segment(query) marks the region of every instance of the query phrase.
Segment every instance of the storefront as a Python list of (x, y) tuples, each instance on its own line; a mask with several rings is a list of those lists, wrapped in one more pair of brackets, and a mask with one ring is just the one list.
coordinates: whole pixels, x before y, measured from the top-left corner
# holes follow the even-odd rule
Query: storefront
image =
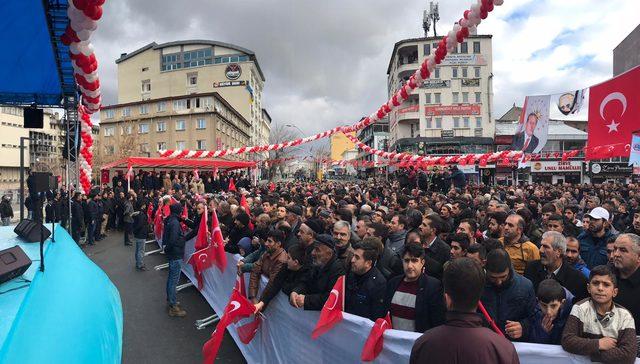
[(552, 184), (573, 183), (581, 183), (582, 179), (583, 163), (582, 161), (531, 161), (531, 179), (533, 183), (548, 183)]
[(595, 184), (609, 182), (630, 183), (632, 177), (633, 167), (628, 165), (626, 162), (591, 162), (589, 165), (588, 172), (590, 176), (591, 182)]
[(457, 165), (458, 169), (464, 173), (468, 183), (471, 184), (478, 184), (479, 178), (478, 170), (476, 165)]

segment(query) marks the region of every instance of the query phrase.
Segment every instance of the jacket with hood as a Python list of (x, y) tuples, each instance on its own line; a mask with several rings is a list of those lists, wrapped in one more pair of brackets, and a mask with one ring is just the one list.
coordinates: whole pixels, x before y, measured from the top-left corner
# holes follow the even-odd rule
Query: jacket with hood
[(529, 326), (535, 312), (536, 302), (536, 298), (532, 283), (526, 278), (518, 274), (513, 270), (513, 266), (509, 267), (509, 279), (500, 287), (496, 287), (488, 282), (482, 295), (481, 301), (491, 317), (503, 333), (505, 330), (506, 321), (518, 321), (522, 326), (523, 336), (516, 341), (527, 341), (530, 331)]
[(565, 301), (557, 316), (553, 321), (553, 325), (550, 333), (544, 330), (542, 323), (544, 316), (540, 308), (537, 304), (535, 312), (530, 324), (530, 331), (528, 337), (528, 342), (535, 343), (560, 345), (562, 337), (562, 333), (566, 322), (573, 306), (574, 296), (565, 288), (565, 292), (566, 296)]
[(166, 219), (164, 223), (163, 239), (163, 243), (165, 246), (165, 250), (164, 250), (168, 260), (172, 260), (183, 259), (184, 253), (185, 238), (181, 227), (179, 218), (182, 211), (182, 206), (178, 203), (170, 205), (170, 214)]

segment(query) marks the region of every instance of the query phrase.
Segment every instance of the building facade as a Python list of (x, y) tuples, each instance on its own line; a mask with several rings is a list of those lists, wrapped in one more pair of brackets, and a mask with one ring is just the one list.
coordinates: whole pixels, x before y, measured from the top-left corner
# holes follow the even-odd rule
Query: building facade
[[(358, 139), (364, 144), (372, 148), (386, 151), (388, 147), (389, 129), (388, 119), (386, 118), (378, 122), (371, 124), (358, 131)], [(359, 162), (375, 162), (384, 161), (379, 156), (367, 153), (359, 149), (357, 158)], [(372, 177), (376, 170), (381, 170), (380, 168), (364, 166), (366, 167), (357, 167), (358, 173), (361, 177)]]
[[(331, 134), (330, 139), (330, 160), (336, 161), (343, 160), (343, 155), (345, 151), (350, 151), (356, 149), (355, 144), (341, 132)], [(355, 132), (351, 132), (350, 135), (355, 136)]]
[[(223, 98), (215, 92), (178, 97), (166, 97), (102, 107), (100, 114), (101, 121), (98, 145), (94, 149), (99, 155), (98, 166), (115, 160), (134, 155), (143, 156), (157, 156), (157, 151), (171, 149), (214, 150), (239, 147), (249, 145), (251, 124)], [(246, 160), (251, 158), (246, 154), (232, 155), (225, 158)]]
[(28, 169), (25, 173), (25, 178), (30, 171), (47, 172), (57, 176), (64, 176), (66, 162), (62, 157), (62, 150), (64, 142), (63, 124), (59, 114), (49, 109), (44, 109), (44, 120), (42, 129), (24, 129), (23, 108), (12, 106), (0, 106), (0, 153), (2, 157), (0, 163), (0, 194), (7, 194), (12, 196), (14, 201), (18, 201), (18, 192), (20, 185), (20, 138), (30, 138), (25, 140), (24, 165)]
[[(491, 148), (495, 127), (491, 108), (493, 95), (492, 87), (492, 35), (472, 35), (459, 45), (454, 53), (447, 56), (420, 88), (415, 90), (405, 102), (389, 115), (389, 146), (392, 151), (409, 152), (422, 155), (452, 154), (487, 151)], [(387, 70), (389, 98), (400, 89), (438, 44), (442, 37), (425, 37), (401, 40), (395, 44)]]
[(626, 38), (613, 49), (613, 75), (614, 77), (631, 69), (639, 65), (640, 65), (640, 52), (638, 51), (640, 48), (640, 25), (638, 25), (632, 32), (628, 34)]

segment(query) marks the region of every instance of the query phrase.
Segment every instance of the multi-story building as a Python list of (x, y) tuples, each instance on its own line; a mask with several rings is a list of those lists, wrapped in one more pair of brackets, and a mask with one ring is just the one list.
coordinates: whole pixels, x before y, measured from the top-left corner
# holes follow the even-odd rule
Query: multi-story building
[[(100, 128), (99, 145), (97, 149), (101, 155), (99, 164), (134, 155), (155, 156), (157, 151), (171, 149), (210, 150), (233, 148), (249, 145), (251, 124), (223, 98), (215, 92), (178, 97), (166, 97), (102, 107)], [(229, 159), (249, 159), (247, 154), (237, 156), (231, 155)]]
[[(455, 53), (447, 56), (420, 88), (415, 90), (405, 102), (389, 116), (389, 150), (416, 153), (422, 155), (453, 154), (488, 151), (491, 147), (495, 128), (492, 118), (492, 35), (473, 35), (457, 46)], [(388, 78), (388, 93), (390, 97), (401, 87), (420, 66), (425, 59), (438, 44), (442, 37), (424, 37), (401, 40), (394, 45), (387, 72)]]
[(236, 45), (206, 40), (189, 40), (158, 44), (154, 42), (130, 53), (123, 53), (116, 61), (118, 72), (118, 105), (104, 106), (101, 115), (101, 125), (108, 130), (101, 132), (100, 140), (105, 148), (107, 160), (110, 154), (119, 156), (117, 144), (110, 143), (134, 127), (129, 125), (133, 122), (143, 138), (138, 149), (133, 151), (138, 155), (155, 154), (157, 149), (216, 149), (268, 143), (271, 119), (262, 105), (262, 94), (265, 79), (254, 52)]
[(613, 76), (616, 76), (629, 70), (639, 65), (640, 65), (640, 52), (637, 51), (640, 47), (640, 25), (638, 25), (632, 32), (628, 34), (626, 38), (615, 47), (613, 51)]
[[(342, 133), (338, 132), (330, 136), (330, 160), (336, 161), (343, 160), (343, 155), (345, 151), (354, 150), (356, 148), (354, 143)], [(351, 132), (350, 135), (355, 136), (355, 132)]]
[(63, 126), (59, 114), (48, 109), (44, 109), (44, 120), (42, 129), (24, 129), (23, 108), (12, 106), (1, 106), (0, 111), (0, 153), (2, 157), (0, 163), (0, 193), (12, 195), (14, 202), (18, 200), (18, 192), (20, 185), (20, 138), (29, 138), (25, 141), (24, 164), (27, 169), (26, 174), (30, 171), (48, 172), (58, 176), (64, 176), (65, 162), (62, 158), (62, 149), (64, 145)]
[[(388, 147), (389, 127), (388, 119), (385, 119), (369, 125), (358, 131), (358, 139), (364, 144), (372, 148), (386, 151)], [(359, 162), (378, 162), (382, 160), (379, 156), (359, 150), (357, 158)], [(358, 168), (359, 174), (364, 177), (372, 176), (376, 168), (367, 166), (363, 167), (362, 166)]]

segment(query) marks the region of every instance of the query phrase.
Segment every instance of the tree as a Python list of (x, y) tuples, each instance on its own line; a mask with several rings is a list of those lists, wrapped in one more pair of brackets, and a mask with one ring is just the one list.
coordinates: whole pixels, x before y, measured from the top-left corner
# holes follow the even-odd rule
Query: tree
[[(285, 126), (291, 124), (276, 124), (271, 128), (269, 142), (271, 144), (280, 143), (300, 138), (301, 136), (300, 132), (295, 127)], [(285, 158), (289, 157), (295, 154), (300, 149), (299, 145), (295, 147), (292, 147), (275, 150), (269, 152), (269, 159), (273, 160)], [(284, 163), (278, 163), (274, 165), (269, 165), (269, 180), (272, 180), (275, 176), (277, 169), (280, 168), (280, 174), (283, 175)]]
[[(94, 174), (99, 173), (101, 166), (117, 160), (132, 156), (140, 155), (140, 140), (137, 128), (137, 123), (132, 121), (125, 121), (116, 124), (117, 126), (114, 136), (109, 138), (102, 137), (102, 144), (98, 138), (94, 138), (93, 151), (94, 155), (93, 160), (93, 168)], [(108, 148), (113, 152), (106, 153)]]

